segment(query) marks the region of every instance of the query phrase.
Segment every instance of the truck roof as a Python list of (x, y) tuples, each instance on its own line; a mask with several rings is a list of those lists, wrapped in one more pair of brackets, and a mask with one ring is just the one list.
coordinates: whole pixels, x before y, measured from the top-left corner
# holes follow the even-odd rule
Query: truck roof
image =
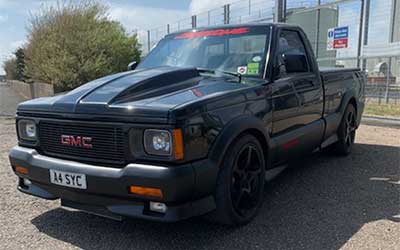
[(181, 30), (167, 34), (166, 36), (178, 34), (186, 32), (195, 31), (193, 30), (200, 31), (214, 29), (225, 29), (229, 28), (246, 27), (263, 27), (271, 26), (280, 27), (295, 28), (299, 28), (299, 26), (295, 25), (291, 25), (284, 23), (242, 23), (240, 24), (231, 24), (212, 26), (206, 26)]

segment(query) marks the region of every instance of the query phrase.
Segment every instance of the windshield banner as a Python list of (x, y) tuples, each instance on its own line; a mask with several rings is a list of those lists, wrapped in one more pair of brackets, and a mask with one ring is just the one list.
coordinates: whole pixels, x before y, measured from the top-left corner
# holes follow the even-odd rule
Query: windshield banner
[(202, 31), (195, 31), (183, 33), (175, 37), (175, 39), (190, 39), (202, 37), (213, 36), (220, 36), (231, 35), (244, 34), (249, 32), (249, 28), (241, 27), (243, 28), (225, 29), (208, 30)]

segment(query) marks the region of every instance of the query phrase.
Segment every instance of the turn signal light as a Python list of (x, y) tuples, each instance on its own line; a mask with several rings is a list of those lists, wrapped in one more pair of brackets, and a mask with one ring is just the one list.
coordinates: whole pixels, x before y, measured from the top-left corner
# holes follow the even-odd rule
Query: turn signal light
[(27, 175), (29, 172), (27, 168), (19, 166), (16, 166), (15, 169), (15, 171), (21, 174)]
[(174, 129), (173, 132), (173, 142), (174, 158), (177, 160), (181, 160), (184, 158), (183, 141), (182, 130), (180, 129)]
[(155, 197), (162, 199), (163, 197), (163, 195), (161, 189), (155, 188), (144, 187), (136, 186), (130, 186), (129, 188), (129, 192), (133, 194), (144, 196), (148, 196)]

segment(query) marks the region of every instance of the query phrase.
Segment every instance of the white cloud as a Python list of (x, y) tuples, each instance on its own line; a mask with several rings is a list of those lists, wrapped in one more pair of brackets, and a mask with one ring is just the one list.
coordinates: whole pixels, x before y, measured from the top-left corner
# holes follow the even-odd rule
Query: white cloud
[(191, 15), (193, 15), (205, 12), (215, 8), (221, 7), (224, 5), (232, 2), (232, 0), (192, 0), (190, 4), (189, 11)]
[(201, 13), (216, 8), (220, 7), (235, 0), (191, 0), (190, 5), (188, 10), (179, 10), (158, 8), (144, 7), (140, 6), (136, 7), (131, 5), (123, 5), (109, 4), (110, 8), (110, 17), (115, 20), (120, 21), (125, 27), (129, 31), (137, 30), (138, 31), (142, 30), (143, 31), (160, 27), (162, 28), (167, 26), (167, 23), (174, 24), (183, 19), (189, 19), (191, 15)]
[(112, 19), (120, 21), (125, 27), (129, 31), (131, 31), (139, 28), (143, 30), (154, 28), (154, 27), (166, 25), (169, 22), (174, 21), (189, 15), (188, 11), (180, 10), (175, 10), (156, 8), (145, 7), (121, 6), (111, 7), (110, 12), (110, 16)]
[(178, 10), (144, 7), (140, 6), (136, 7), (127, 5), (123, 6), (122, 5), (118, 6), (114, 5), (110, 9), (110, 18), (117, 21), (121, 22), (127, 31), (128, 32), (136, 32), (138, 35), (139, 41), (143, 46), (144, 51), (148, 50), (147, 49), (147, 30), (151, 30), (151, 34), (152, 40), (158, 40), (162, 38), (166, 33), (167, 29), (167, 23), (171, 23), (175, 22), (180, 19), (190, 16), (189, 12), (185, 10)]
[(21, 47), (22, 47), (25, 42), (25, 40), (16, 40), (9, 43), (1, 43), (0, 46), (0, 75), (6, 74), (5, 73), (3, 67), (3, 63), (8, 59), (13, 57), (13, 52), (17, 49)]
[(170, 31), (176, 31), (178, 28), (177, 22), (184, 19), (180, 24), (180, 29), (189, 28), (190, 26), (190, 15), (201, 13), (211, 9), (220, 7), (232, 1), (233, 0), (191, 0), (190, 5), (188, 10), (179, 10), (160, 8), (155, 8), (139, 6), (136, 7), (128, 4), (123, 5), (109, 4), (110, 8), (110, 17), (114, 20), (116, 20), (122, 23), (128, 32), (137, 32), (139, 39), (146, 51), (147, 45), (147, 30), (151, 30), (151, 40), (154, 41), (161, 39), (166, 34), (167, 24), (171, 24)]
[(26, 41), (24, 40), (19, 40), (11, 42), (10, 47), (10, 49), (14, 51), (15, 50), (23, 46)]

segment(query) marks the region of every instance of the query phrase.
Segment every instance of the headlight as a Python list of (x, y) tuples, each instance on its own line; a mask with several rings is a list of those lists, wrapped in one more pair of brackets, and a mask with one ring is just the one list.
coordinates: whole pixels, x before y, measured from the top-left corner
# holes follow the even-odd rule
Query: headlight
[(37, 133), (36, 124), (34, 121), (30, 120), (19, 120), (18, 123), (18, 132), (19, 136), (22, 140), (35, 141), (37, 138)]
[(147, 153), (152, 155), (169, 156), (171, 155), (172, 151), (172, 140), (170, 131), (164, 130), (149, 129), (144, 131), (144, 146)]

